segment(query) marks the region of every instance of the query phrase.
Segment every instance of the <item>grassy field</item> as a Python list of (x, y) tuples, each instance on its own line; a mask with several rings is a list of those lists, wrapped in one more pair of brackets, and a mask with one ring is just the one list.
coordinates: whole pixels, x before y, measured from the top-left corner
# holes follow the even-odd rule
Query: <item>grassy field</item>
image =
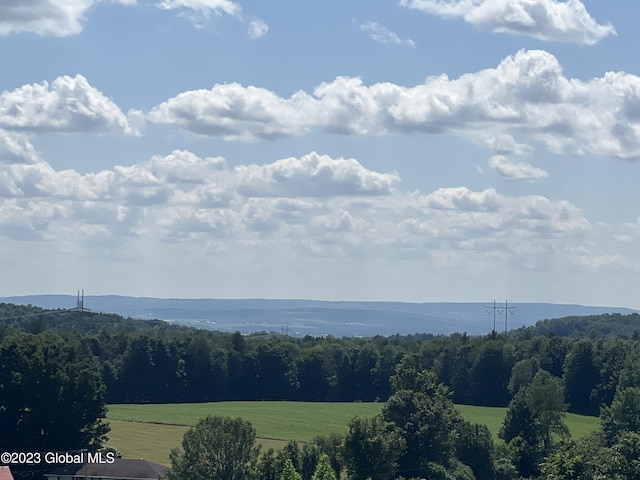
[[(348, 422), (355, 416), (369, 417), (379, 413), (383, 403), (248, 402), (218, 402), (217, 403), (183, 404), (110, 405), (107, 417), (111, 424), (109, 445), (119, 449), (126, 458), (143, 458), (169, 466), (169, 453), (171, 449), (180, 445), (184, 433), (200, 419), (208, 415), (219, 415), (235, 418), (239, 417), (251, 422), (256, 430), (259, 442), (264, 450), (270, 448), (280, 448), (292, 439), (302, 442), (311, 441), (315, 436), (336, 433), (346, 434)], [(495, 438), (504, 418), (506, 408), (457, 405), (463, 417), (473, 423), (486, 424)], [(598, 418), (568, 414), (565, 420), (573, 437), (579, 438), (595, 430), (598, 425)]]
[(304, 442), (312, 440), (315, 436), (336, 433), (346, 433), (349, 421), (355, 416), (367, 417), (380, 413), (383, 403), (255, 402), (217, 402), (213, 403), (179, 404), (110, 405), (107, 417), (112, 426), (108, 443), (122, 452), (126, 458), (143, 458), (169, 466), (169, 453), (172, 448), (180, 446), (184, 432), (202, 418), (208, 415), (218, 415), (235, 418), (239, 417), (251, 422), (257, 433), (257, 440), (262, 446), (263, 451), (269, 448), (281, 449), (290, 439)]
[[(484, 407), (464, 405), (456, 405), (456, 406), (465, 419), (473, 423), (478, 423), (487, 425), (495, 439), (498, 439), (497, 435), (506, 414), (506, 407)], [(583, 437), (596, 430), (599, 424), (599, 419), (596, 417), (583, 416), (569, 413), (565, 417), (565, 421), (572, 437), (576, 439)]]

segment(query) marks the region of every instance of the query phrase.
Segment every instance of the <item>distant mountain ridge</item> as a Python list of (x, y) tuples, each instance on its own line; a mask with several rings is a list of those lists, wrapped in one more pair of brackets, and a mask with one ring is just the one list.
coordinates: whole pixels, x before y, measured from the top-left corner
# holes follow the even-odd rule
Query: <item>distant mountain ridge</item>
[[(447, 335), (456, 332), (478, 335), (489, 333), (493, 328), (493, 311), (486, 309), (493, 304), (474, 302), (443, 302), (419, 303), (364, 301), (330, 301), (283, 299), (169, 299), (107, 295), (85, 297), (83, 306), (94, 311), (119, 314), (123, 316), (144, 319), (159, 319), (174, 323), (221, 331), (260, 332), (281, 332), (296, 336), (306, 335), (364, 336), (426, 333)], [(627, 308), (541, 303), (509, 303), (515, 310), (508, 315), (508, 330), (533, 325), (539, 320), (572, 316), (598, 315), (608, 313), (630, 314), (639, 311)], [(0, 302), (37, 306), (49, 309), (64, 309), (76, 307), (76, 295), (30, 295), (28, 296), (0, 297)], [(498, 304), (502, 315), (496, 312), (496, 331), (504, 331), (504, 304)]]

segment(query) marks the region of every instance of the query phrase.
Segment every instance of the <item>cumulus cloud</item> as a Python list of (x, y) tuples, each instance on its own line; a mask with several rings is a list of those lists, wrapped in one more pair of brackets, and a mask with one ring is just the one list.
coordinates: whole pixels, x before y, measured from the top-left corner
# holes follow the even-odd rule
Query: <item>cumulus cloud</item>
[(41, 160), (33, 145), (29, 141), (25, 134), (10, 132), (0, 129), (0, 164), (19, 164), (26, 163), (28, 164), (40, 162)]
[(454, 188), (441, 188), (430, 194), (425, 197), (426, 204), (431, 208), (438, 210), (454, 210), (477, 211), (495, 211), (498, 206), (500, 197), (494, 189), (488, 189), (481, 192), (473, 192), (465, 187), (456, 187)]
[(533, 166), (527, 162), (523, 161), (516, 161), (502, 155), (495, 155), (488, 160), (490, 168), (502, 176), (510, 179), (519, 180), (534, 180), (543, 179), (548, 177), (548, 172), (542, 169)]
[(266, 22), (260, 19), (254, 19), (250, 21), (249, 20), (248, 33), (249, 38), (253, 39), (257, 39), (264, 36), (269, 32), (269, 28)]
[[(533, 237), (541, 239), (581, 236), (591, 228), (591, 224), (583, 215), (579, 208), (567, 201), (554, 201), (542, 196), (532, 196), (528, 195), (509, 197), (500, 194), (493, 189), (475, 192), (465, 187), (440, 188), (418, 200), (424, 201), (424, 207), (419, 210), (423, 216), (411, 216), (402, 221), (401, 226), (408, 231), (432, 240), (436, 239), (459, 242), (458, 247), (463, 249), (472, 240), (486, 241), (492, 238), (492, 242), (513, 248), (517, 245), (528, 245)], [(512, 237), (510, 241), (506, 241), (505, 237)]]
[(579, 43), (590, 45), (597, 43), (607, 36), (616, 34), (614, 26), (607, 24), (600, 24), (591, 17), (583, 3), (579, 0), (408, 0), (401, 0), (400, 5), (447, 18), (460, 18), (482, 30), (531, 36), (542, 40)]
[(187, 132), (231, 140), (271, 139), (304, 134), (313, 130), (350, 135), (380, 135), (392, 133), (453, 133), (484, 142), (499, 154), (526, 153), (532, 143), (541, 142), (553, 153), (595, 154), (627, 158), (640, 157), (640, 77), (622, 72), (608, 72), (604, 76), (585, 81), (565, 77), (557, 59), (547, 51), (520, 51), (504, 59), (497, 67), (463, 75), (455, 80), (446, 76), (430, 77), (421, 85), (406, 87), (391, 83), (378, 83), (367, 86), (360, 78), (342, 77), (320, 85), (310, 94), (300, 90), (286, 99), (267, 89), (236, 84), (218, 84), (210, 89), (184, 92), (153, 108), (147, 117), (152, 122), (176, 125)]
[(360, 26), (361, 30), (369, 34), (370, 38), (379, 43), (403, 46), (408, 46), (415, 49), (415, 42), (409, 38), (402, 39), (395, 33), (386, 27), (376, 22), (369, 21), (361, 24)]
[(248, 196), (281, 196), (302, 197), (348, 195), (380, 195), (389, 194), (400, 179), (396, 173), (383, 174), (366, 169), (355, 159), (333, 158), (313, 152), (300, 158), (289, 157), (266, 165), (250, 165), (237, 167), (234, 172), (239, 182), (239, 193)]
[[(62, 132), (66, 133), (77, 132), (110, 133), (132, 135), (137, 134), (136, 122), (130, 122), (128, 118), (117, 105), (96, 88), (90, 85), (87, 79), (80, 74), (74, 77), (64, 76), (56, 78), (51, 84), (47, 82), (25, 85), (12, 91), (5, 91), (0, 94), (0, 128), (36, 132)], [(130, 112), (130, 116), (137, 117), (137, 112)]]
[(220, 137), (229, 140), (249, 140), (277, 138), (304, 133), (313, 123), (313, 119), (307, 119), (306, 116), (314, 116), (314, 112), (309, 112), (315, 101), (302, 92), (296, 94), (287, 100), (281, 98), (271, 91), (256, 87), (244, 87), (236, 83), (215, 85), (211, 90), (198, 90), (185, 92), (153, 108), (147, 118), (153, 122), (175, 124), (195, 134)]

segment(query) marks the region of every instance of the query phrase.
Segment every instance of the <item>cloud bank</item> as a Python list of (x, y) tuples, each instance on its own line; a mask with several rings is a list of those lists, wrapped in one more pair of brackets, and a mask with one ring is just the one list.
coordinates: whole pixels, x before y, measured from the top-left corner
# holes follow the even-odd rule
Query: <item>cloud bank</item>
[(184, 92), (154, 107), (147, 116), (151, 122), (174, 125), (186, 132), (229, 140), (252, 141), (302, 135), (314, 130), (347, 135), (421, 134), (454, 133), (483, 142), (500, 154), (519, 153), (533, 143), (541, 143), (554, 153), (594, 154), (625, 158), (640, 157), (640, 77), (622, 72), (607, 72), (604, 76), (586, 81), (565, 77), (557, 59), (545, 50), (522, 51), (504, 59), (497, 67), (463, 75), (455, 80), (444, 75), (427, 78), (423, 84), (407, 87), (391, 83), (378, 83), (367, 86), (360, 78), (342, 77), (320, 85), (311, 93), (300, 91), (285, 99), (270, 90), (235, 83), (214, 85), (210, 90), (196, 90)]
[(249, 248), (287, 248), (294, 254), (318, 256), (358, 256), (371, 249), (389, 258), (413, 255), (417, 250), (428, 256), (439, 250), (463, 253), (490, 244), (499, 245), (512, 254), (530, 244), (557, 245), (565, 239), (582, 238), (592, 227), (579, 209), (567, 201), (527, 195), (505, 196), (492, 189), (473, 191), (466, 187), (441, 188), (430, 193), (410, 192), (401, 189), (401, 179), (396, 172), (378, 172), (365, 168), (357, 159), (335, 158), (313, 152), (303, 156), (286, 158), (267, 163), (251, 163), (229, 168), (223, 157), (199, 157), (189, 151), (177, 150), (167, 155), (158, 155), (137, 164), (82, 174), (72, 170), (56, 170), (34, 152), (23, 135), (0, 131), (0, 237), (44, 243), (55, 249), (76, 248), (80, 251), (95, 248), (123, 251), (131, 244), (184, 244), (197, 251), (203, 251), (214, 242), (218, 253), (241, 246)]

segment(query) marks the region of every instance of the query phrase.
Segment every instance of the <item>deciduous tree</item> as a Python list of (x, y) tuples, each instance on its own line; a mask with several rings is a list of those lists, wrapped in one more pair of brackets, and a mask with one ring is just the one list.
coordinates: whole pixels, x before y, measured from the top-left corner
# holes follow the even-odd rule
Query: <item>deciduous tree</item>
[(175, 449), (170, 453), (171, 467), (166, 480), (239, 480), (248, 478), (257, 460), (260, 448), (255, 446), (255, 430), (250, 423), (239, 418), (235, 419), (216, 416), (208, 416), (197, 423), (195, 427), (186, 432), (183, 438), (181, 450)]
[(391, 382), (395, 392), (387, 401), (382, 411), (382, 416), (385, 421), (392, 424), (406, 443), (406, 448), (399, 460), (399, 472), (407, 477), (425, 475), (429, 470), (429, 463), (446, 465), (455, 457), (456, 427), (461, 420), (461, 416), (450, 399), (450, 393), (447, 387), (439, 382), (435, 373), (421, 369), (421, 365), (417, 357), (406, 357), (398, 366)]
[(601, 413), (600, 418), (603, 431), (608, 447), (614, 444), (618, 435), (625, 431), (636, 432), (640, 432), (640, 387), (633, 387), (618, 391), (611, 405), (601, 408)]
[(369, 419), (356, 417), (349, 423), (349, 430), (344, 440), (342, 449), (349, 476), (352, 480), (384, 480), (390, 478), (394, 478), (398, 468), (398, 460), (404, 451), (405, 442), (394, 428), (385, 422), (380, 415)]

